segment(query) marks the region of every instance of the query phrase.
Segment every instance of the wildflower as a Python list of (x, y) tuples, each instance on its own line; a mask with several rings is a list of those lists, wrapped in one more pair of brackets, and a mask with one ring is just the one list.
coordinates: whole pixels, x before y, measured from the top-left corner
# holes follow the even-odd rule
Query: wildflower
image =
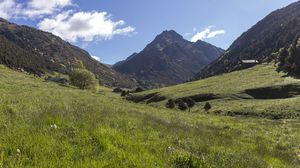
[(51, 125), (51, 128), (57, 129), (59, 127), (55, 124)]
[(21, 152), (21, 151), (22, 150), (18, 149), (16, 151), (18, 156)]

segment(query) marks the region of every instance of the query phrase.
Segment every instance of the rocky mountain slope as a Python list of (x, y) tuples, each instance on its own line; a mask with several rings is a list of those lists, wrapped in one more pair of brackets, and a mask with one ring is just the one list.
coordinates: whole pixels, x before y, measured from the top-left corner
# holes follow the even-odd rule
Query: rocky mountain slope
[(288, 46), (292, 44), (297, 35), (300, 31), (300, 0), (284, 8), (275, 11), (270, 14), (260, 21), (250, 29), (239, 37), (221, 57), (209, 65), (204, 68), (200, 73), (196, 75), (196, 79), (204, 78), (212, 76), (237, 70), (242, 68), (241, 60), (258, 60), (259, 62), (263, 62), (273, 60), (272, 53), (278, 52), (282, 48)]
[(202, 41), (198, 41), (195, 43), (186, 40), (176, 32), (172, 30), (170, 31), (165, 31), (159, 35), (143, 50), (139, 53), (135, 53), (129, 57), (124, 61), (119, 62), (113, 66), (116, 71), (131, 75), (137, 79), (141, 85), (147, 88), (152, 88), (165, 86), (177, 84), (182, 83), (190, 79), (205, 66), (220, 56), (223, 52), (225, 51), (212, 45)]

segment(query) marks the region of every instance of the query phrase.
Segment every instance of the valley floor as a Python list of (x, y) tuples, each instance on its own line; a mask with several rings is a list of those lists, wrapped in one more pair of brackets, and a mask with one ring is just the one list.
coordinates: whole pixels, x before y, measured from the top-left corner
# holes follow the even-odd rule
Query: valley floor
[[(293, 167), (300, 167), (300, 127), (298, 105), (298, 96), (288, 99), (257, 101), (255, 105), (248, 104), (252, 99), (233, 100), (233, 107), (221, 100), (233, 92), (243, 90), (247, 86), (235, 86), (224, 79), (223, 83), (224, 87), (228, 87), (227, 91), (222, 91), (222, 88), (210, 88), (224, 97), (212, 101), (213, 110), (235, 108), (240, 102), (242, 110), (246, 105), (250, 112), (252, 107), (256, 107), (255, 112), (266, 105), (276, 111), (275, 107), (285, 105), (296, 109), (288, 108), (287, 113), (295, 112), (295, 117), (288, 115), (279, 120), (273, 120), (268, 117), (250, 117), (217, 115), (212, 112), (208, 114), (199, 109), (203, 106), (201, 101), (191, 112), (182, 112), (178, 110), (169, 110), (164, 107), (164, 102), (149, 104), (138, 104), (126, 101), (106, 88), (101, 88), (98, 94), (46, 82), (41, 79), (10, 70), (0, 65), (0, 167), (116, 167), (235, 167)], [(176, 91), (168, 92), (169, 88), (153, 91), (170, 98), (183, 97), (206, 91), (210, 93), (210, 89), (205, 89), (203, 82), (200, 90), (197, 83), (191, 83), (189, 88), (195, 88), (188, 91), (180, 90), (188, 85), (175, 86)], [(267, 77), (251, 79), (258, 82), (262, 88), (270, 84), (261, 84), (262, 79)], [(253, 70), (265, 72), (271, 66), (267, 66)], [(287, 79), (279, 78), (272, 78), (282, 84)], [(211, 78), (210, 82), (221, 79)], [(139, 94), (148, 94), (152, 91)]]

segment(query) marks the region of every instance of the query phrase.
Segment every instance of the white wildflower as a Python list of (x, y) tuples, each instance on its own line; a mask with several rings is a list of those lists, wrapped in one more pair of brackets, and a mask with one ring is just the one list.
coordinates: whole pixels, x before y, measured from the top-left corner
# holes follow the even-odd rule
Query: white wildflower
[(55, 124), (51, 125), (51, 128), (57, 129), (59, 127)]

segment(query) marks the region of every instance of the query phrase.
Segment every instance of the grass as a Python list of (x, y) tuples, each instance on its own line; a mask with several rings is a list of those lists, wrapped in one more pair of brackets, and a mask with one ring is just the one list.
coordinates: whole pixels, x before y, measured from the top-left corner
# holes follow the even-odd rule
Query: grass
[[(294, 85), (298, 87), (300, 86), (300, 80), (294, 79), (289, 77), (285, 77), (285, 74), (276, 72), (276, 67), (271, 64), (266, 65), (261, 65), (245, 70), (222, 75), (206, 79), (169, 87), (143, 92), (133, 95), (133, 99), (141, 98), (151, 94), (156, 93), (163, 97), (166, 97), (166, 100), (152, 103), (153, 106), (163, 107), (168, 99), (177, 99), (191, 96), (209, 94), (216, 95), (217, 99), (208, 100), (213, 107), (210, 112), (215, 114), (232, 115), (241, 115), (265, 117), (274, 119), (293, 118), (300, 118), (300, 106), (298, 106), (300, 99), (298, 91), (291, 92), (293, 96), (289, 98), (277, 98), (261, 99), (257, 99), (251, 95), (247, 94), (246, 90), (251, 89), (255, 89), (267, 87), (271, 88), (281, 88), (283, 93), (288, 91), (282, 90), (288, 85)], [(195, 112), (204, 113), (203, 107), (206, 101), (197, 102), (197, 106), (192, 110)], [(257, 92), (260, 94), (272, 94), (267, 92)]]
[(107, 167), (235, 167), (299, 167), (300, 161), (300, 124), (298, 119), (272, 120), (264, 118), (255, 118), (220, 116), (203, 113), (188, 113), (157, 107), (153, 107), (143, 104), (135, 104), (122, 99), (106, 88), (101, 88), (98, 94), (79, 90), (75, 88), (60, 86), (56, 84), (45, 82), (41, 79), (7, 69), (0, 65), (0, 167)]

